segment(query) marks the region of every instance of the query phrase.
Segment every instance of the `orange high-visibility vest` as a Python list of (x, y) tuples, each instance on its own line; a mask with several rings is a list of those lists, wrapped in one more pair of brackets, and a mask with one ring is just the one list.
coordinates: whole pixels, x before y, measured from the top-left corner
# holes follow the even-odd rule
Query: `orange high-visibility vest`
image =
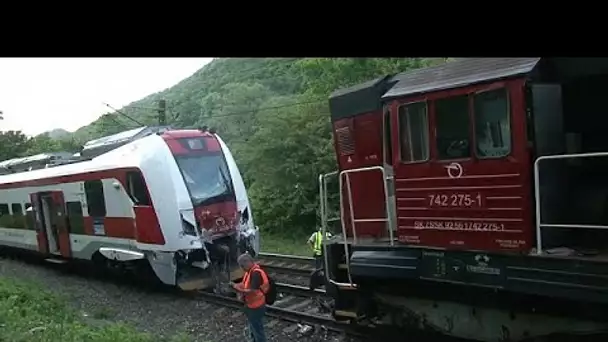
[(252, 309), (258, 308), (264, 305), (266, 301), (265, 298), (265, 293), (267, 293), (269, 289), (269, 283), (268, 278), (265, 272), (257, 264), (253, 264), (255, 265), (244, 275), (242, 283), (244, 289), (249, 289), (251, 277), (252, 272), (258, 271), (262, 278), (262, 284), (260, 285), (260, 289), (251, 292), (244, 295), (244, 301), (246, 306)]

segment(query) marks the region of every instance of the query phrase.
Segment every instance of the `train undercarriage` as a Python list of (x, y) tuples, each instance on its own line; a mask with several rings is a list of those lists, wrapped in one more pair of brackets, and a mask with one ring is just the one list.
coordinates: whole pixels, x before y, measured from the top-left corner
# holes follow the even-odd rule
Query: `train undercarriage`
[(229, 282), (243, 277), (243, 272), (237, 263), (238, 256), (245, 251), (256, 253), (247, 240), (242, 239), (237, 242), (237, 238), (233, 235), (217, 239), (210, 243), (206, 243), (204, 249), (188, 250), (169, 252), (135, 251), (117, 248), (102, 247), (93, 257), (93, 262), (99, 266), (116, 273), (129, 274), (133, 276), (153, 280), (168, 285), (174, 285), (184, 291), (212, 289), (224, 293)]
[(561, 260), (531, 256), (506, 256), (472, 252), (454, 252), (434, 249), (364, 245), (349, 246), (349, 268), (351, 272), (347, 272), (344, 244), (335, 240), (326, 245), (330, 261), (326, 266), (328, 278), (326, 288), (335, 299), (334, 316), (337, 320), (378, 324), (423, 330), (442, 335), (481, 341), (533, 341), (560, 336), (608, 337), (608, 320), (605, 313), (608, 308), (608, 298), (599, 294), (595, 286), (581, 284), (581, 277), (606, 282), (608, 267), (577, 261), (579, 273), (571, 274), (558, 271), (563, 265)]

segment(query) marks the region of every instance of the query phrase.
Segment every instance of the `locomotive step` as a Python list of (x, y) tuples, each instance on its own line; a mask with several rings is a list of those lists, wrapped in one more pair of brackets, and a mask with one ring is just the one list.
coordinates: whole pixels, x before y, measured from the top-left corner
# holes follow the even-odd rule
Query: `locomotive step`
[(67, 263), (67, 260), (63, 259), (48, 258), (44, 260), (47, 262), (58, 264), (63, 264)]
[(339, 310), (335, 310), (334, 313), (336, 316), (352, 318), (356, 319), (359, 317), (357, 313), (353, 311)]

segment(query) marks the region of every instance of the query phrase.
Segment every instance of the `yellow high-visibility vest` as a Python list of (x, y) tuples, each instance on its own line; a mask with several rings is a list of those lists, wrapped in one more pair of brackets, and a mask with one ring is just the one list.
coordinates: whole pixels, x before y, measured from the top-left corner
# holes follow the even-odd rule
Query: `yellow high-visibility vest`
[[(313, 250), (313, 254), (316, 255), (322, 255), (322, 248), (323, 236), (321, 232), (319, 231), (318, 230), (315, 234), (315, 238)], [(332, 234), (326, 233), (326, 237), (330, 237), (331, 235)]]

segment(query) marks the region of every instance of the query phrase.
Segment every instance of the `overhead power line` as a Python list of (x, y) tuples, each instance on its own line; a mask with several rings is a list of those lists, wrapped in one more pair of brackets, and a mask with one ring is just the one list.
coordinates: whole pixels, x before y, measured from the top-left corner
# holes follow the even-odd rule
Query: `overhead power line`
[[(286, 108), (308, 104), (315, 104), (326, 100), (316, 100), (314, 101), (298, 102), (290, 104), (268, 107), (259, 108), (252, 110), (225, 113), (220, 115), (204, 116), (205, 119), (212, 118), (217, 118), (235, 116), (244, 115), (258, 112), (268, 110)], [(263, 65), (258, 65), (254, 67), (245, 69), (238, 73), (242, 75), (245, 74), (245, 76), (235, 80), (231, 80), (231, 84), (242, 81), (248, 78), (259, 69), (268, 68), (267, 64)], [(106, 106), (125, 117), (131, 121), (141, 126), (145, 126), (144, 124), (123, 112), (113, 107), (106, 103), (102, 103)], [(290, 58), (282, 60), (276, 62), (275, 66), (287, 64), (301, 59), (303, 58)], [(158, 108), (145, 107), (134, 105), (127, 105), (122, 108), (132, 108), (148, 110), (158, 110)], [(124, 124), (112, 118), (114, 122), (126, 128), (130, 128)], [(167, 109), (171, 110), (171, 106), (166, 106)]]
[(132, 121), (141, 126), (146, 126), (146, 125), (131, 117), (123, 112), (122, 112), (108, 104), (104, 102), (103, 104), (111, 109), (127, 118)]
[(308, 104), (315, 104), (323, 102), (325, 100), (316, 100), (314, 101), (297, 102), (291, 104), (283, 105), (268, 107), (263, 107), (252, 110), (225, 113), (225, 114), (207, 116), (203, 118), (216, 118), (234, 116), (249, 114), (267, 110), (278, 109), (298, 106)]

